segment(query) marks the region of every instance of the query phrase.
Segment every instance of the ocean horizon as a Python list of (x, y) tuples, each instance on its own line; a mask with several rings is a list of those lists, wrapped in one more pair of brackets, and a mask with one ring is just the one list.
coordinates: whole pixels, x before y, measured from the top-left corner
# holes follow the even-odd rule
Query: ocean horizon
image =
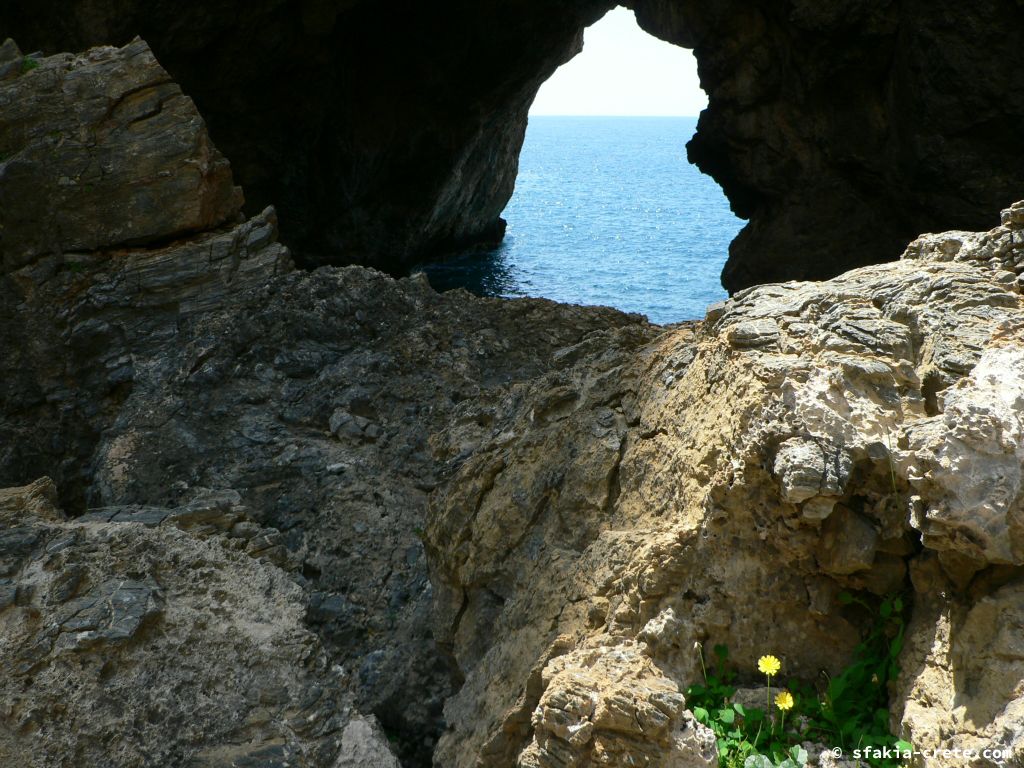
[(665, 324), (703, 317), (706, 306), (727, 296), (719, 281), (730, 243), (745, 222), (733, 215), (719, 185), (687, 161), (685, 146), (696, 129), (697, 117), (661, 116), (531, 115), (519, 165), (515, 192), (503, 214), (509, 225), (504, 242), (491, 252), (465, 254), (423, 267), (433, 285), (441, 291), (460, 286), (480, 295), (543, 297), (566, 303), (604, 305), (647, 315), (652, 322)]

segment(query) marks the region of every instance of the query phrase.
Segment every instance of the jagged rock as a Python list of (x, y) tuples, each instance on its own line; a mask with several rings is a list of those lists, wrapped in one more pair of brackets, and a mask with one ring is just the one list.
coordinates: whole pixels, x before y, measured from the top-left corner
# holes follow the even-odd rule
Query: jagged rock
[(650, 660), (629, 645), (605, 650), (599, 647), (554, 658), (543, 668), (544, 691), (532, 716), (533, 740), (521, 753), (517, 765), (523, 768), (554, 768), (567, 765), (622, 765), (639, 763), (654, 768), (658, 766), (713, 768), (718, 762), (716, 739), (711, 730), (696, 722), (685, 708), (685, 699), (672, 681), (652, 673)]
[(0, 527), (9, 531), (12, 524), (32, 532), (31, 543), (19, 548), (20, 562), (9, 574), (26, 598), (0, 608), (0, 660), (6, 673), (0, 681), (0, 762), (27, 766), (100, 765), (307, 766), (350, 765), (354, 753), (367, 765), (397, 766), (384, 738), (350, 707), (341, 671), (331, 664), (316, 636), (303, 625), (303, 591), (277, 568), (180, 529), (108, 522), (97, 515), (88, 520), (66, 520), (50, 504), (57, 493), (45, 478), (28, 487), (0, 490)]
[[(428, 493), (458, 466), (436, 458), (430, 437), (449, 425), (459, 433), (460, 450), (469, 452), (499, 414), (500, 403), (538, 373), (561, 366), (554, 354), (578, 346), (635, 348), (656, 332), (639, 318), (601, 309), (563, 308), (548, 301), (507, 302), (436, 293), (422, 280), (396, 281), (361, 268), (283, 275), (267, 286), (221, 299), (221, 306), (182, 326), (173, 341), (159, 347), (134, 346), (136, 372), (132, 389), (94, 453), (93, 493), (106, 506), (181, 507), (190, 488), (235, 488), (253, 523), (280, 531), (280, 545), (299, 560), (312, 592), (307, 617), (339, 661), (351, 669), (359, 709), (374, 713), (409, 752), (430, 754), (453, 673), (447, 654), (439, 653), (431, 625), (432, 598), (422, 540)], [(549, 406), (542, 418), (555, 418)]]
[[(0, 479), (7, 483), (26, 481), (44, 462), (64, 486), (62, 502), (77, 511), (86, 505), (83, 475), (98, 434), (131, 389), (143, 357), (175, 342), (183, 324), (220, 304), (228, 295), (255, 287), (292, 268), (288, 251), (275, 241), (277, 217), (270, 208), (257, 217), (224, 231), (204, 234), (162, 248), (117, 250), (48, 257), (0, 278), (0, 346), (10, 373), (0, 382)], [(195, 380), (215, 378), (217, 374), (203, 361), (203, 350), (212, 340), (197, 340), (196, 370), (188, 372)], [(55, 454), (77, 455), (85, 461), (57, 462)], [(47, 434), (47, 429), (62, 436), (56, 443)]]
[[(985, 576), (988, 563), (1012, 562), (1021, 505), (1020, 372), (1016, 370), (1024, 329), (1018, 225), (1011, 222), (984, 234), (959, 234), (960, 249), (931, 247), (953, 235), (929, 236), (913, 244), (898, 264), (858, 269), (825, 283), (787, 283), (753, 288), (714, 310), (704, 324), (668, 332), (639, 350), (596, 349), (576, 358), (572, 373), (536, 379), (522, 399), (505, 403), (504, 415), (449, 482), (435, 490), (427, 532), (442, 622), (467, 681), (446, 705), (449, 728), (435, 754), (437, 765), (542, 765), (546, 754), (567, 764), (598, 764), (589, 753), (592, 697), (572, 694), (597, 653), (621, 664), (639, 643), (649, 664), (631, 683), (637, 692), (659, 679), (683, 689), (700, 677), (694, 643), (727, 645), (746, 682), (755, 681), (757, 656), (770, 651), (782, 658), (788, 674), (811, 680), (840, 671), (849, 660), (865, 617), (837, 598), (842, 590), (885, 595), (909, 587), (949, 595), (969, 585), (980, 598), (1010, 574)], [(1001, 724), (958, 731), (912, 707), (892, 724), (919, 747), (973, 745), (971, 729), (993, 738), (1019, 724), (1008, 710)], [(1016, 696), (1022, 676), (1007, 669), (998, 693), (976, 694), (999, 712)], [(627, 755), (665, 754), (654, 731), (632, 734)], [(911, 662), (901, 693), (931, 684)], [(555, 638), (557, 666), (573, 684), (534, 671), (550, 667)], [(549, 401), (561, 403), (556, 420), (537, 419), (537, 410)], [(922, 619), (914, 643), (923, 643), (935, 624)], [(456, 455), (458, 433), (450, 430), (452, 445), (438, 443), (446, 455)], [(939, 587), (921, 575), (930, 557)], [(949, 719), (952, 705), (947, 698), (935, 715)], [(974, 683), (942, 679), (951, 691)], [(1007, 623), (1018, 621), (1016, 607), (1007, 604)]]
[[(1016, 753), (1024, 721), (1016, 631), (1024, 620), (1019, 602), (1024, 316), (1020, 203), (988, 233), (951, 232), (919, 238), (898, 264), (862, 268), (825, 283), (784, 283), (743, 291), (698, 322), (661, 329), (611, 310), (434, 293), (422, 278), (397, 281), (361, 267), (295, 273), (277, 238), (273, 211), (170, 243), (35, 256), (0, 280), (0, 368), (3, 396), (0, 477), (28, 480), (44, 469), (70, 480), (82, 516), (69, 521), (55, 509), (56, 489), (47, 481), (0, 493), (0, 660), (4, 668), (0, 759), (60, 763), (247, 765), (396, 764), (368, 713), (375, 714), (408, 762), (457, 768), (558, 765), (710, 765), (714, 741), (688, 714), (682, 691), (699, 678), (697, 647), (726, 643), (745, 687), (756, 681), (756, 657), (775, 652), (791, 677), (835, 674), (848, 663), (868, 617), (843, 591), (879, 596), (914, 589), (914, 612), (894, 696), (893, 726), (923, 749), (997, 743)], [(40, 68), (7, 71), (0, 88), (29, 80)], [(19, 60), (16, 48), (2, 47), (0, 65)]]
[[(0, 334), (5, 388), (0, 476), (17, 483), (46, 467), (61, 479), (62, 497), (84, 521), (152, 531), (158, 537), (179, 527), (224, 549), (298, 569), (312, 597), (303, 617), (320, 633), (333, 658), (353, 672), (348, 684), (362, 709), (376, 713), (409, 760), (429, 755), (441, 723), (441, 707), (455, 676), (447, 653), (439, 653), (431, 628), (431, 591), (421, 538), (428, 495), (452, 471), (434, 458), (430, 435), (449, 423), (458, 424), (466, 452), (494, 416), (492, 405), (467, 411), (462, 404), (488, 392), (496, 403), (539, 372), (571, 364), (573, 347), (601, 348), (607, 336), (625, 348), (644, 343), (655, 331), (641, 319), (605, 309), (566, 309), (547, 301), (502, 302), (438, 295), (421, 278), (397, 283), (365, 269), (292, 274), (287, 251), (276, 242), (276, 218), (270, 210), (247, 222), (193, 235), (171, 244), (44, 257), (4, 277)], [(87, 587), (70, 579), (57, 590), (81, 596)], [(558, 403), (552, 401), (538, 418), (557, 419)]]
[(251, 518), (250, 511), (240, 503), (241, 495), (235, 490), (214, 491), (196, 488), (194, 499), (179, 507), (169, 508), (135, 505), (95, 508), (77, 519), (86, 522), (108, 522), (140, 524), (151, 527), (172, 526), (203, 536), (225, 535), (225, 544), (259, 559), (267, 561), (287, 570), (295, 570), (298, 566), (298, 554), (288, 551), (280, 531), (262, 526)]
[(241, 191), (233, 185), (229, 163), (211, 144), (196, 108), (155, 59), (146, 43), (137, 39), (122, 48), (98, 48), (81, 55), (64, 54), (38, 59), (14, 77), (0, 78), (0, 250), (3, 272), (10, 272), (48, 255), (103, 249), (121, 245), (167, 241), (237, 219), (242, 203)]
[[(295, 7), (277, 0), (222, 0), (212, 9), (181, 0), (123, 0), (115, 4), (89, 3), (88, 12), (68, 14), (65, 0), (39, 0), (0, 7), (0, 28), (30, 49), (78, 50), (91, 45), (123, 44), (141, 34), (210, 122), (212, 135), (233, 163), (255, 212), (273, 203), (281, 212), (286, 242), (295, 246), (302, 264), (359, 263), (398, 272), (441, 249), (501, 237), (500, 213), (512, 193), (529, 105), (540, 84), (580, 49), (583, 29), (617, 4), (614, 0), (532, 0), (387, 4), (366, 0), (304, 0)], [(703, 89), (710, 97), (688, 154), (721, 184), (735, 212), (751, 221), (733, 245), (723, 280), (730, 291), (770, 280), (826, 278), (856, 266), (896, 259), (906, 242), (924, 230), (983, 228), (994, 210), (1020, 195), (1024, 54), (1024, 6), (1010, 1), (967, 4), (948, 0), (872, 0), (860, 2), (789, 0), (768, 6), (753, 0), (628, 0), (641, 26), (655, 36), (694, 50)], [(373, 78), (348, 75), (366, 70), (373, 61)]]
[(379, 747), (386, 740), (374, 718), (360, 718), (351, 719), (343, 730), (341, 738), (341, 755), (331, 768), (399, 768), (399, 762), (389, 753)]
[[(841, 496), (849, 477), (852, 463), (848, 454), (827, 443), (803, 437), (795, 437), (782, 442), (774, 460), (774, 472), (780, 481), (784, 498), (792, 503), (799, 503), (816, 496)], [(735, 341), (730, 337), (731, 342), (735, 345)]]

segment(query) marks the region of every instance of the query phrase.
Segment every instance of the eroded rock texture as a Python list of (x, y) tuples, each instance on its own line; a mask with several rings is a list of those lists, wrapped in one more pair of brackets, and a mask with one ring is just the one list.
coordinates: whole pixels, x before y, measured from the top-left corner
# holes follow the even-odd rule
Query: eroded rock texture
[[(0, 28), (31, 49), (72, 50), (144, 37), (209, 120), (213, 137), (232, 161), (249, 197), (250, 215), (273, 203), (281, 213), (284, 236), (303, 265), (362, 263), (398, 273), (422, 257), (475, 240), (500, 238), (499, 215), (512, 191), (528, 107), (539, 85), (579, 49), (582, 29), (616, 4), (611, 0), (416, 3), (325, 0), (190, 3), (183, 0), (73, 0), (43, 0), (0, 7)], [(694, 49), (709, 102), (689, 157), (722, 184), (734, 210), (751, 222), (734, 244), (723, 282), (731, 290), (771, 280), (828, 278), (852, 267), (895, 259), (916, 233), (949, 228), (985, 228), (992, 211), (1019, 197), (1024, 158), (1019, 139), (1024, 123), (1024, 8), (1015, 0), (990, 0), (966, 5), (948, 0), (867, 0), (863, 2), (629, 0), (642, 26), (654, 35)]]
[(967, 9), (957, 2), (926, 0), (761, 3), (736, 0), (713, 3), (685, 0), (635, 0), (638, 22), (654, 35), (693, 48), (710, 103), (689, 146), (689, 158), (721, 184), (737, 214), (751, 221), (732, 244), (722, 283), (732, 291), (757, 283), (790, 279), (824, 279), (856, 266), (896, 259), (907, 242), (921, 232), (955, 228), (986, 229), (992, 212), (1020, 197), (1024, 160), (1019, 139), (1024, 122), (1024, 6), (1014, 0), (986, 0)]
[[(608, 345), (578, 357), (570, 375), (559, 373), (535, 380), (528, 397), (503, 403), (502, 417), (476, 438), (481, 446), (432, 500), (428, 538), (438, 586), (439, 615), (467, 681), (446, 705), (449, 728), (434, 757), (438, 765), (463, 766), (658, 765), (677, 765), (676, 743), (697, 760), (699, 737), (684, 708), (672, 705), (701, 673), (693, 644), (727, 644), (738, 667), (756, 675), (756, 658), (767, 651), (778, 654), (789, 672), (809, 680), (847, 665), (867, 617), (836, 600), (842, 589), (882, 596), (912, 587), (919, 599), (899, 687), (892, 691), (893, 728), (920, 747), (994, 747), (1020, 752), (1018, 699), (1024, 679), (1013, 638), (1024, 611), (1015, 591), (1021, 575), (1022, 453), (1020, 368), (1024, 346), (1024, 234), (1020, 204), (1004, 213), (1004, 225), (985, 234), (950, 233), (918, 239), (900, 263), (855, 270), (826, 283), (783, 283), (749, 290), (710, 310), (703, 324), (670, 330), (639, 350), (618, 355)], [(447, 429), (441, 455), (452, 456), (466, 429)]]
[[(1021, 569), (1024, 564), (1024, 391), (1024, 202), (1009, 207), (995, 230), (925, 235), (909, 245), (901, 262), (856, 269), (826, 283), (791, 282), (744, 290), (696, 323), (660, 328), (613, 310), (436, 293), (421, 279), (396, 280), (359, 266), (295, 272), (271, 208), (244, 220), (233, 181), (190, 102), (168, 85), (144, 43), (39, 59), (33, 68), (10, 42), (0, 56), (0, 100), (18, 93), (18, 108), (0, 112), (4, 137), (37, 114), (23, 101), (64, 99), (68, 80), (81, 84), (84, 104), (168, 98), (163, 108), (126, 123), (90, 107), (63, 128), (133, 181), (140, 220), (111, 216), (106, 195), (54, 191), (82, 157), (31, 132), (24, 154), (0, 162), (0, 185), (43, 222), (67, 217), (51, 238), (4, 239), (0, 292), (0, 480), (13, 488), (0, 492), (0, 655), (4, 666), (0, 764), (395, 767), (392, 744), (406, 766), (714, 766), (714, 739), (689, 713), (683, 691), (699, 675), (694, 643), (726, 643), (742, 671), (768, 650), (783, 658), (787, 673), (813, 680), (846, 666), (867, 622), (861, 608), (836, 599), (842, 589), (870, 597), (902, 590), (914, 606), (899, 680), (890, 692), (893, 729), (922, 748), (989, 746), (1024, 755)], [(227, 208), (210, 220), (192, 217), (211, 184)], [(165, 140), (179, 148), (158, 163), (140, 148)]]
[(246, 553), (235, 538), (195, 525), (201, 508), (207, 521), (219, 518), (244, 519), (245, 511), (224, 498), (197, 499), (188, 509), (108, 510), (108, 514), (68, 521), (55, 506), (55, 488), (47, 478), (26, 487), (0, 490), (0, 655), (5, 673), (0, 684), (4, 702), (0, 715), (0, 756), (5, 764), (31, 767), (85, 765), (303, 766), (353, 765), (398, 768), (376, 724), (354, 712), (340, 668), (332, 664), (315, 634), (304, 624), (304, 591), (283, 571)]
[[(467, 398), (500, 398), (524, 381), (561, 364), (555, 352), (590, 338), (621, 334), (625, 345), (637, 346), (653, 333), (642, 318), (597, 308), (564, 308), (547, 301), (476, 300), (465, 294), (437, 295), (421, 280), (395, 281), (363, 269), (293, 272), (288, 251), (276, 242), (276, 215), (271, 208), (253, 218), (164, 243), (122, 244), (115, 233), (102, 229), (110, 249), (70, 252), (50, 243), (3, 274), (0, 335), (5, 393), (0, 421), (0, 476), (10, 485), (47, 473), (56, 479), (65, 505), (71, 512), (134, 505), (148, 522), (165, 521), (167, 509), (189, 504), (196, 487), (234, 496), (251, 511), (247, 519), (225, 518), (214, 526), (249, 553), (289, 567), (306, 589), (306, 624), (319, 632), (335, 661), (350, 670), (349, 686), (361, 711), (377, 713), (407, 756), (429, 756), (441, 721), (441, 705), (459, 677), (446, 652), (438, 652), (430, 627), (431, 593), (421, 540), (428, 494), (449, 470), (433, 460), (430, 442)], [(0, 85), (48, 99), (49, 90), (29, 87), (53, 68), (71, 60), (85, 72), (98, 100), (123, 101), (123, 80), (94, 74), (114, 61), (118, 72), (136, 69), (162, 73), (143, 43), (104, 49), (79, 57), (54, 57)], [(114, 132), (88, 149), (119, 154), (120, 172), (151, 178), (144, 170), (154, 159), (129, 149), (166, 131), (162, 120), (142, 120), (131, 133)], [(159, 171), (156, 190), (136, 189), (138, 198), (167, 195), (172, 208), (195, 158)], [(118, 226), (102, 195), (77, 198), (77, 215), (97, 228)], [(7, 190), (48, 211), (59, 203), (25, 175), (3, 180)], [(60, 178), (73, 156), (29, 155), (25, 165)], [(178, 122), (197, 130), (196, 153), (209, 146), (195, 111), (180, 114)], [(98, 118), (81, 111), (79, 131), (92, 131)], [(155, 204), (150, 218), (162, 217), (165, 208)], [(473, 414), (484, 423), (495, 415)]]

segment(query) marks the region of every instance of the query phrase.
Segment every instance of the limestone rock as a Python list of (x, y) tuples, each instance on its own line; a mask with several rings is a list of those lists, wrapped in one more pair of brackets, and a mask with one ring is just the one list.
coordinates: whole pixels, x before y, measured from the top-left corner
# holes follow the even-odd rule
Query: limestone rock
[[(66, 0), (36, 0), (29, 6), (11, 1), (0, 8), (0, 28), (30, 50), (63, 51), (146, 38), (170, 74), (198, 104), (219, 146), (232, 161), (254, 212), (274, 204), (281, 213), (285, 239), (303, 265), (358, 263), (397, 273), (439, 251), (501, 237), (500, 214), (512, 192), (530, 103), (542, 82), (581, 49), (583, 29), (617, 4), (614, 0), (532, 0), (387, 4), (371, 0), (303, 0), (294, 5), (274, 0), (221, 0), (214, 8), (183, 0), (126, 0), (88, 3), (88, 12), (68, 14)], [(656, 37), (693, 49), (708, 102), (688, 151), (691, 159), (722, 186), (735, 212), (750, 222), (733, 246), (723, 281), (730, 291), (774, 280), (827, 278), (857, 266), (896, 259), (907, 242), (924, 230), (984, 228), (992, 213), (1020, 194), (1024, 7), (1013, 1), (964, 4), (955, 0), (874, 0), (852, 4), (838, 0), (788, 0), (768, 6), (754, 0), (628, 0), (641, 26)], [(375, 61), (372, 80), (344, 74), (364, 71)]]
[(17, 549), (18, 560), (5, 574), (17, 587), (19, 598), (13, 605), (0, 603), (0, 661), (6, 671), (0, 684), (4, 705), (0, 712), (0, 763), (33, 767), (80, 764), (129, 765), (195, 764), (208, 766), (259, 765), (344, 766), (357, 754), (363, 765), (398, 766), (383, 738), (360, 717), (342, 691), (344, 675), (330, 663), (315, 635), (303, 625), (303, 591), (280, 570), (226, 547), (223, 541), (199, 538), (176, 528), (107, 522), (99, 518), (68, 521), (48, 503), (55, 493), (46, 479), (27, 487), (0, 491), (0, 531), (26, 530)]
[(342, 732), (341, 739), (341, 754), (331, 768), (400, 768), (397, 759), (388, 751), (380, 746), (385, 743), (385, 738), (374, 718), (356, 717), (349, 721)]
[(923, 531), (925, 544), (933, 549), (954, 550), (985, 562), (1024, 565), (1024, 425), (1020, 422), (1024, 407), (1024, 329), (1019, 326), (1009, 333), (996, 333), (991, 346), (985, 350), (974, 369), (945, 393), (943, 414), (935, 417), (937, 429), (920, 430), (910, 447), (914, 454), (913, 483), (922, 495), (914, 523)]
[[(1015, 252), (1019, 247), (1012, 221), (987, 233), (961, 237), (957, 253), (927, 243), (953, 240), (950, 234), (918, 240), (899, 264), (857, 269), (828, 282), (767, 285), (740, 293), (698, 326), (672, 330), (636, 351), (605, 350), (576, 359), (571, 375), (540, 377), (449, 482), (435, 490), (427, 532), (443, 622), (467, 682), (445, 705), (449, 726), (434, 758), (442, 765), (602, 764), (591, 750), (600, 720), (597, 703), (610, 695), (609, 713), (628, 710), (612, 679), (586, 683), (595, 652), (622, 661), (640, 647), (651, 666), (631, 683), (637, 693), (657, 679), (683, 690), (700, 676), (694, 644), (727, 644), (744, 683), (755, 682), (757, 657), (769, 651), (781, 657), (788, 674), (812, 680), (846, 666), (866, 617), (837, 598), (843, 590), (883, 596), (900, 590), (971, 589), (984, 596), (1003, 578), (984, 570), (989, 563), (1012, 562), (1017, 532), (1021, 454), (1018, 360), (1024, 319)], [(919, 746), (975, 744), (964, 734), (910, 708), (893, 726)], [(665, 752), (656, 731), (640, 730), (612, 764)], [(1008, 670), (1000, 692), (982, 696), (992, 712), (1014, 706), (1019, 676)], [(924, 562), (933, 562), (939, 588), (924, 580)], [(929, 683), (910, 672), (901, 692)], [(537, 416), (554, 402), (560, 403), (555, 420)], [(949, 719), (954, 704), (944, 700), (935, 715)], [(606, 389), (608, 365), (614, 366), (614, 396)], [(921, 638), (935, 626), (921, 618)], [(971, 682), (943, 681), (955, 691)]]
[(196, 108), (155, 59), (146, 43), (137, 39), (122, 48), (98, 48), (81, 55), (65, 54), (38, 59), (23, 59), (20, 74), (0, 80), (0, 250), (3, 272), (9, 272), (46, 256), (132, 244), (164, 242), (237, 219), (242, 203), (241, 191), (233, 185), (229, 163), (211, 144)]
[(522, 768), (552, 768), (565, 765), (622, 765), (639, 762), (648, 766), (711, 768), (718, 763), (714, 733), (695, 721), (685, 708), (685, 699), (673, 682), (661, 676), (646, 657), (630, 644), (619, 646), (587, 649), (556, 657), (543, 670), (543, 683), (546, 687), (532, 716), (533, 741), (524, 748), (517, 763)]
[[(696, 648), (728, 644), (743, 689), (759, 682), (756, 657), (774, 652), (790, 675), (813, 681), (847, 666), (870, 616), (843, 591), (869, 602), (901, 590), (914, 607), (893, 698), (892, 727), (922, 748), (994, 745), (1018, 754), (1024, 674), (1019, 668), (1022, 441), (1024, 314), (1019, 203), (990, 232), (926, 234), (910, 245), (902, 262), (857, 269), (828, 282), (764, 284), (711, 309), (704, 321), (661, 329), (613, 310), (436, 293), (420, 278), (398, 280), (358, 267), (296, 273), (277, 237), (273, 210), (167, 242), (121, 243), (116, 218), (93, 222), (116, 245), (98, 250), (32, 252), (0, 278), (0, 478), (27, 484), (45, 470), (59, 479), (0, 492), (0, 663), (11, 673), (1, 681), (0, 761), (132, 765), (395, 766), (382, 730), (407, 764), (458, 768), (566, 765), (713, 765), (713, 739), (689, 714), (683, 692), (701, 674)], [(50, 57), (33, 70), (10, 44), (0, 47), (0, 88), (22, 87), (69, 57)], [(829, 17), (805, 12), (794, 23), (825, 24)], [(118, 60), (126, 50), (103, 49), (97, 61)], [(111, 81), (82, 80), (94, 96)], [(330, 13), (299, 14), (314, 25)]]
[(784, 498), (788, 501), (798, 503), (819, 495), (840, 497), (850, 474), (852, 461), (848, 455), (832, 446), (810, 439), (798, 437), (786, 440), (780, 446), (774, 461), (774, 472), (779, 478)]

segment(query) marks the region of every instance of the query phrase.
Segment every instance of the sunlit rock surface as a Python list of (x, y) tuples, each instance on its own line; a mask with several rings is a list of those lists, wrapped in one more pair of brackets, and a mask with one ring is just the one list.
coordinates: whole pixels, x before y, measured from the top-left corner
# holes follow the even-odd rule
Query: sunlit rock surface
[[(695, 645), (727, 644), (745, 687), (755, 682), (758, 655), (777, 654), (788, 674), (815, 681), (846, 666), (871, 617), (840, 591), (871, 597), (902, 591), (912, 611), (899, 680), (890, 692), (893, 729), (920, 748), (991, 746), (1023, 754), (1021, 539), (1024, 203), (1009, 207), (991, 232), (926, 235), (909, 245), (901, 262), (855, 269), (827, 282), (788, 282), (744, 290), (697, 322), (661, 328), (613, 310), (436, 293), (421, 279), (396, 280), (360, 266), (296, 272), (269, 209), (245, 221), (236, 211), (202, 231), (124, 243), (98, 199), (80, 198), (95, 215), (96, 251), (17, 245), (0, 281), (0, 481), (0, 577), (0, 655), (8, 672), (0, 721), (0, 763), (150, 765), (445, 766), (706, 766), (715, 764), (713, 739), (688, 710), (684, 691), (700, 674)], [(125, 49), (41, 60), (39, 68), (0, 70), (0, 89), (25, 85), (59, 62), (122, 61), (153, 67), (140, 42)], [(77, 159), (58, 153), (26, 156), (27, 174), (59, 174)], [(28, 184), (24, 204), (45, 213), (70, 202)], [(153, 187), (171, 210), (189, 210), (171, 182)], [(198, 132), (195, 147), (209, 147), (193, 110), (178, 117)], [(115, 76), (83, 80), (105, 94)]]
[[(755, 670), (757, 657), (768, 650), (781, 657), (788, 673), (815, 680), (822, 670), (833, 676), (847, 664), (869, 616), (836, 600), (841, 590), (885, 595), (914, 587), (923, 592), (894, 704), (893, 728), (920, 747), (974, 746), (985, 740), (1017, 749), (1017, 692), (1024, 675), (1004, 649), (1024, 611), (1008, 586), (1016, 571), (985, 569), (990, 563), (1017, 565), (1023, 452), (1019, 363), (1024, 342), (1020, 273), (1024, 272), (1024, 230), (1010, 211), (1003, 226), (984, 234), (927, 236), (912, 244), (900, 263), (859, 269), (824, 283), (787, 283), (754, 288), (711, 310), (704, 323), (665, 331), (658, 339), (624, 356), (605, 346), (577, 359), (572, 373), (538, 379), (525, 399), (505, 402), (504, 415), (453, 479), (434, 494), (428, 536), (439, 584), (438, 603), (466, 681), (446, 705), (449, 727), (435, 758), (440, 766), (602, 764), (610, 741), (628, 740), (632, 754), (655, 755), (650, 765), (671, 765), (662, 730), (640, 724), (635, 734), (576, 704), (568, 691), (600, 670), (609, 690), (629, 674), (638, 714), (648, 686), (679, 694), (701, 674), (694, 644), (727, 644), (739, 669)], [(989, 629), (929, 644), (940, 618), (971, 613)], [(986, 668), (971, 653), (1007, 659), (976, 688), (970, 669)], [(928, 654), (947, 665), (940, 681), (914, 662)], [(464, 429), (449, 429), (447, 453), (452, 455)], [(686, 719), (665, 711), (669, 729), (686, 727)], [(960, 696), (990, 717), (960, 712)], [(945, 699), (932, 700), (929, 686), (945, 686)], [(564, 734), (548, 723), (577, 724)], [(638, 644), (647, 664), (632, 662)], [(551, 701), (566, 702), (554, 718)]]

